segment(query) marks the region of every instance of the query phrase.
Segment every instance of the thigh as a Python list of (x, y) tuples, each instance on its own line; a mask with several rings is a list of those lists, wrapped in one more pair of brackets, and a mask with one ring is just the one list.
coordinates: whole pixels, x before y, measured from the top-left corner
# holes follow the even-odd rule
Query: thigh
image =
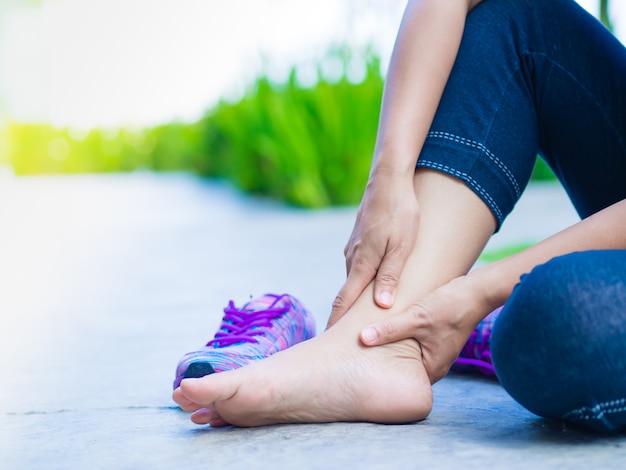
[(584, 217), (626, 197), (626, 148), (624, 141), (626, 130), (626, 52), (623, 46), (596, 20), (572, 0), (485, 0), (469, 14), (459, 54), (417, 165), (446, 172), (463, 180), (485, 201), (501, 224), (521, 195), (530, 177), (537, 153), (543, 155), (564, 185), (580, 215)]
[(535, 107), (538, 121), (538, 141), (539, 151), (563, 184), (580, 216), (584, 218), (626, 197), (626, 48), (596, 20), (571, 0), (551, 0), (544, 3), (545, 10), (543, 28), (536, 34), (542, 38), (527, 52)]
[(535, 414), (583, 425), (596, 430), (613, 431), (626, 429), (626, 309), (626, 249), (575, 253), (553, 259), (524, 276), (502, 311), (494, 326), (491, 346), (494, 365), (501, 384), (518, 402)]

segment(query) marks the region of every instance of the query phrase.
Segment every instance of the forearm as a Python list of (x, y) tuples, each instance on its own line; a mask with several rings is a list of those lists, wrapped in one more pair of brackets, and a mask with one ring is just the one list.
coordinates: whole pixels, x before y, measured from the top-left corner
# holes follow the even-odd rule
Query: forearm
[(458, 52), (466, 17), (471, 8), (479, 2), (475, 0), (412, 0), (407, 5), (394, 47), (384, 91), (372, 170), (372, 176), (380, 173), (404, 176), (410, 181), (415, 164), (433, 120), (438, 105)]
[(345, 313), (370, 282), (374, 281), (374, 297), (378, 306), (388, 308), (393, 305), (396, 287), (410, 251), (414, 244), (421, 215), (413, 187), (416, 162), (434, 117), (459, 48), (467, 14), (481, 0), (409, 0), (394, 49), (384, 92), (375, 151), (369, 179), (357, 216), (354, 228), (345, 249), (348, 277), (334, 301), (329, 326)]
[(492, 309), (505, 303), (522, 274), (530, 272), (533, 267), (546, 262), (552, 258), (573, 252), (600, 249), (626, 249), (626, 200), (622, 200), (547, 239), (528, 249), (507, 258), (479, 268), (471, 272), (467, 277), (473, 288), (480, 292), (481, 298), (485, 303), (485, 309)]

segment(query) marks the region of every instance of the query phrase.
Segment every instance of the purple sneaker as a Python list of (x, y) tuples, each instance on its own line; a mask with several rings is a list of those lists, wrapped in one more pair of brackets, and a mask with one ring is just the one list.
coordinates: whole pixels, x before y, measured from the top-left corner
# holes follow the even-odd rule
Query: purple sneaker
[(470, 336), (453, 366), (451, 370), (462, 371), (476, 369), (486, 375), (495, 376), (495, 371), (492, 362), (490, 347), (492, 326), (503, 307), (499, 307), (484, 318), (477, 326)]
[(280, 295), (266, 294), (261, 297), (252, 299), (239, 310), (231, 300), (225, 309), (221, 327), (212, 340), (199, 350), (185, 354), (179, 362), (176, 371), (176, 377), (173, 385), (176, 390), (183, 378), (196, 378), (211, 374), (241, 367), (251, 362), (262, 359), (315, 336), (315, 327), (313, 315), (305, 309), (297, 299), (287, 294)]

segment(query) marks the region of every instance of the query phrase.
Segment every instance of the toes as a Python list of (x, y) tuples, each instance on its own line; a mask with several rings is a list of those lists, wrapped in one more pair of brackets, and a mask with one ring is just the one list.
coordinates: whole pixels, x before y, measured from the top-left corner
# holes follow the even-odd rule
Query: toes
[(214, 427), (220, 427), (224, 426), (229, 425), (214, 409), (203, 408), (192, 414), (191, 419), (193, 423), (200, 425), (204, 425), (208, 424)]
[(191, 421), (196, 424), (201, 425), (209, 424), (210, 421), (213, 415), (213, 410), (205, 408), (201, 408), (191, 415)]
[(230, 423), (229, 423), (219, 416), (215, 416), (217, 417), (210, 419), (209, 424), (213, 427), (221, 427), (230, 425)]
[(192, 412), (191, 421), (197, 424), (209, 424), (213, 427), (219, 427), (226, 426), (230, 424), (221, 417), (218, 412), (213, 409), (204, 407), (204, 406), (193, 402), (184, 395), (180, 387), (178, 387), (173, 393), (173, 399), (181, 408), (183, 410), (187, 412)]
[(206, 406), (211, 405), (216, 402), (229, 399), (236, 393), (238, 386), (236, 378), (232, 376), (232, 372), (223, 372), (218, 374), (213, 374), (200, 378), (191, 378), (183, 380), (179, 388), (186, 401), (180, 400), (184, 403), (193, 403)]
[(180, 387), (176, 388), (172, 395), (173, 400), (179, 405), (181, 409), (188, 412), (192, 412), (197, 410), (201, 408), (201, 406), (188, 399), (183, 393)]

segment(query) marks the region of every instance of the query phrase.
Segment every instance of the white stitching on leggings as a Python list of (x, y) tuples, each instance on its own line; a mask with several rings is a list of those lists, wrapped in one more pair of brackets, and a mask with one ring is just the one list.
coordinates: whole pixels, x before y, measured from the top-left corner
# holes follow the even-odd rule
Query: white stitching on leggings
[(465, 173), (459, 171), (448, 166), (438, 163), (420, 159), (418, 159), (418, 166), (428, 167), (442, 171), (457, 177), (463, 179), (485, 199), (496, 214), (496, 215), (501, 224), (503, 220), (502, 213), (491, 196), (471, 177)]
[(488, 157), (491, 160), (498, 166), (513, 185), (517, 198), (521, 197), (521, 192), (518, 184), (512, 172), (505, 166), (503, 162), (496, 157), (489, 149), (482, 144), (450, 133), (437, 131), (430, 131), (427, 137), (441, 138), (472, 147), (483, 151)]
[(587, 420), (594, 419), (602, 419), (603, 416), (607, 414), (626, 412), (626, 398), (619, 399), (597, 404), (592, 407), (585, 406), (575, 410), (573, 410), (563, 415), (563, 419)]

